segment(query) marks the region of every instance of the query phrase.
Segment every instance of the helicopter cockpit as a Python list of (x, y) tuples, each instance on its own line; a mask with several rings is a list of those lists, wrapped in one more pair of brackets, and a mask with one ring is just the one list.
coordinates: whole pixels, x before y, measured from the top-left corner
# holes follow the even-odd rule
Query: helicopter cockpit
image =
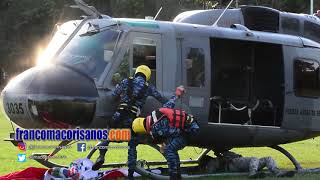
[(121, 34), (117, 27), (117, 24), (105, 24), (109, 21), (95, 20), (86, 22), (76, 34), (64, 48), (57, 56), (53, 61), (53, 62), (62, 64), (68, 66), (85, 74), (97, 81), (104, 71), (109, 62), (112, 60), (115, 50)]

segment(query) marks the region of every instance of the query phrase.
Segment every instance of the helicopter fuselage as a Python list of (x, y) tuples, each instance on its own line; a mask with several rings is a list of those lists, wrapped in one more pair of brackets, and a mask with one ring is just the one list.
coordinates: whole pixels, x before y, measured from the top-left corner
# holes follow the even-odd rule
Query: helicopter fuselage
[[(320, 91), (319, 68), (320, 44), (309, 39), (296, 36), (269, 32), (254, 31), (238, 26), (231, 28), (173, 22), (167, 22), (151, 20), (122, 18), (116, 19), (95, 19), (87, 18), (81, 21), (73, 21), (74, 26), (69, 33), (58, 31), (49, 46), (53, 52), (47, 65), (34, 67), (24, 72), (11, 81), (2, 92), (4, 108), (8, 118), (23, 128), (71, 128), (75, 127), (94, 128), (107, 128), (116, 107), (116, 103), (110, 103), (112, 91), (122, 79), (133, 75), (135, 68), (142, 64), (148, 65), (152, 71), (150, 83), (154, 84), (159, 91), (167, 97), (171, 96), (176, 86), (185, 85), (186, 93), (176, 104), (176, 108), (181, 108), (194, 115), (200, 124), (201, 130), (199, 135), (191, 138), (190, 145), (215, 149), (229, 149), (235, 147), (269, 146), (299, 141), (320, 135)], [(144, 107), (142, 117), (162, 105), (155, 99), (150, 97)], [(63, 39), (61, 44), (54, 46), (54, 38)]]

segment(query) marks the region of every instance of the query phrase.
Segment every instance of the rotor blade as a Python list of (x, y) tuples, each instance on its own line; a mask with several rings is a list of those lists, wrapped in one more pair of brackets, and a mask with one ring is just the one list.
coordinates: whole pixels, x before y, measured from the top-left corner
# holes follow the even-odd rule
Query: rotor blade
[[(70, 6), (73, 8), (79, 8), (85, 12), (86, 14), (97, 18), (101, 18), (102, 16), (102, 15), (98, 10), (97, 11), (95, 7), (91, 6), (90, 6), (81, 0), (74, 0), (77, 5), (78, 6)], [(104, 15), (104, 17), (105, 17), (112, 18), (109, 16)]]

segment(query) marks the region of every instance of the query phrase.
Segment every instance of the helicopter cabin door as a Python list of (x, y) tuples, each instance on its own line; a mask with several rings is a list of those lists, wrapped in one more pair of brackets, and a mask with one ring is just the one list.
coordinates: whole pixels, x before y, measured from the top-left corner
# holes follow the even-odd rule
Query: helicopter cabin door
[(198, 38), (186, 38), (182, 39), (182, 47), (181, 54), (182, 59), (181, 63), (183, 71), (182, 72), (182, 77), (183, 84), (186, 88), (186, 92), (183, 98), (183, 103), (187, 105), (192, 113), (198, 120), (201, 123), (207, 122), (208, 117), (209, 113), (209, 107), (210, 85), (210, 54), (209, 38)]
[[(112, 79), (112, 83), (115, 87), (115, 85), (121, 82), (121, 80), (130, 76), (134, 76), (137, 67), (141, 65), (147, 65), (151, 70), (151, 75), (150, 79), (148, 83), (153, 85), (160, 91), (162, 91), (162, 64), (161, 41), (161, 34), (151, 33), (134, 32), (130, 32), (128, 40), (125, 42), (126, 46), (124, 48), (124, 55), (117, 60), (115, 64), (114, 71)], [(147, 99), (142, 112), (147, 114), (160, 106), (156, 99), (149, 97)]]

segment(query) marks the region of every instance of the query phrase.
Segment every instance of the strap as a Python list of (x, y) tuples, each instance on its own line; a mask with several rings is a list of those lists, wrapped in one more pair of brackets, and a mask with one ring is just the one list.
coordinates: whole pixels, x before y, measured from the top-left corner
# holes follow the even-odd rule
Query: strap
[(139, 92), (136, 97), (134, 96), (131, 98), (134, 100), (132, 100), (134, 104), (136, 101), (136, 99), (142, 99), (146, 92), (148, 88), (148, 86), (145, 82), (144, 86)]
[(182, 125), (182, 124), (184, 120), (183, 113), (184, 112), (180, 111), (180, 129), (184, 129)]
[(128, 104), (124, 103), (123, 103), (119, 105), (117, 109), (122, 110), (130, 111), (135, 114), (139, 115), (139, 108), (138, 108), (135, 106), (129, 106)]
[(132, 98), (133, 100), (133, 77), (129, 77), (128, 79), (128, 83), (127, 94), (129, 98), (129, 100), (128, 104), (132, 105), (133, 103)]
[(133, 93), (133, 79), (134, 81), (133, 77), (129, 77), (128, 80), (128, 85), (127, 94), (129, 98), (129, 103), (127, 104), (132, 105), (134, 105), (135, 104), (137, 99), (142, 99), (146, 92), (148, 88), (148, 83), (145, 82), (144, 86), (137, 95), (138, 96), (134, 96)]
[(176, 111), (177, 110), (173, 109), (173, 121), (172, 119), (173, 123), (173, 127), (176, 127)]
[(152, 115), (153, 122), (155, 123), (159, 120), (158, 119), (156, 115), (156, 111), (152, 111), (151, 115)]

